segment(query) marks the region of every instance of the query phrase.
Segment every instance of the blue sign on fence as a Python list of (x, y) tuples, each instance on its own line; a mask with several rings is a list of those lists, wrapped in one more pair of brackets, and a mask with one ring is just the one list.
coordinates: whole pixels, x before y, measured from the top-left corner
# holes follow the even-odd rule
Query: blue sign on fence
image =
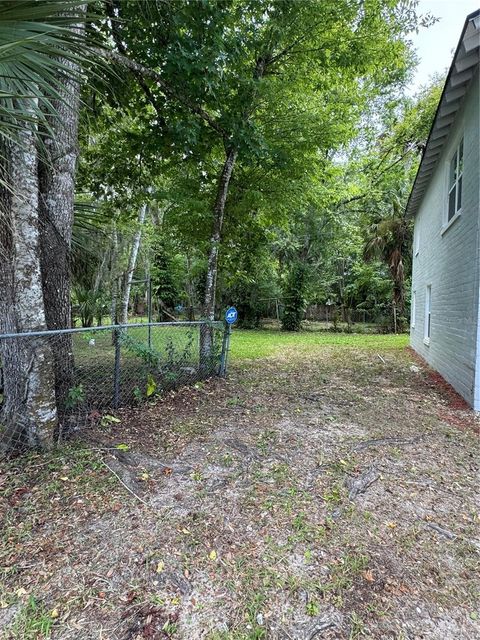
[(228, 324), (233, 324), (237, 321), (238, 317), (238, 313), (235, 307), (232, 307), (228, 308), (225, 314), (225, 319)]

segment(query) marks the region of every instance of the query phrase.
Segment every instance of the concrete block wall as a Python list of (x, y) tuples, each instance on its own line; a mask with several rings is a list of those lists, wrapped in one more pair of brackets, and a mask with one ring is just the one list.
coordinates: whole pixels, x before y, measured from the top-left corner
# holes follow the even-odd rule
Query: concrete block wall
[[(450, 134), (415, 219), (412, 289), (415, 293), (415, 318), (411, 318), (411, 346), (435, 369), (476, 409), (480, 409), (480, 380), (476, 378), (477, 361), (479, 357), (477, 346), (480, 260), (479, 251), (479, 233), (480, 215), (479, 200), (480, 178), (479, 78), (478, 71), (465, 98), (463, 108), (457, 115), (456, 122)], [(461, 215), (446, 229), (448, 165), (463, 134), (464, 141), (464, 162)], [(425, 302), (427, 285), (431, 285), (431, 334), (429, 346), (424, 342)], [(415, 255), (417, 245), (420, 251)]]

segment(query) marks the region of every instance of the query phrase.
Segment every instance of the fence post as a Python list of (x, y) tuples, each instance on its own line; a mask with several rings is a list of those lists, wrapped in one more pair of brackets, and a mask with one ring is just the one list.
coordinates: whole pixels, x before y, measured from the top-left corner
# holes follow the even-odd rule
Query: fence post
[(148, 312), (148, 346), (151, 350), (152, 342), (151, 340), (152, 336), (152, 325), (151, 327), (152, 319), (152, 285), (151, 278), (149, 275), (148, 280), (147, 300)]
[(220, 368), (219, 374), (221, 378), (226, 376), (228, 355), (230, 339), (231, 329), (231, 324), (226, 323), (223, 336), (221, 357)]
[(114, 330), (114, 343), (115, 349), (114, 372), (114, 379), (113, 400), (113, 404), (114, 410), (118, 408), (120, 404), (120, 380), (121, 366), (120, 358), (121, 354), (120, 345), (120, 330), (117, 326)]

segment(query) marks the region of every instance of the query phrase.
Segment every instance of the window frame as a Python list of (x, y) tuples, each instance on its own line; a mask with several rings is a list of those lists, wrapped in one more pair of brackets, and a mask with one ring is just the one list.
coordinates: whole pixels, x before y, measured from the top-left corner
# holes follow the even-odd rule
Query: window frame
[[(445, 204), (443, 226), (441, 232), (442, 235), (462, 214), (463, 206), (463, 189), (465, 161), (464, 129), (462, 128), (455, 138), (455, 143), (449, 156), (445, 163), (446, 167), (445, 188), (445, 196), (444, 200)], [(455, 210), (450, 217), (450, 197), (453, 190), (455, 190)], [(451, 184), (452, 162), (456, 158), (456, 163), (454, 171), (455, 179)], [(460, 207), (458, 205), (460, 200)]]

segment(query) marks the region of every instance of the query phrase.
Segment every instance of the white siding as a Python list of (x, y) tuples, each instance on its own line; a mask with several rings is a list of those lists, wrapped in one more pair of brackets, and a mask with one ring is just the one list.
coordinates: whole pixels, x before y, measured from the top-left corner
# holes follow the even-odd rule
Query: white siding
[[(480, 381), (475, 379), (477, 356), (477, 328), (478, 322), (480, 257), (479, 252), (479, 191), (480, 187), (479, 168), (479, 81), (477, 73), (467, 94), (463, 108), (458, 114), (456, 123), (447, 142), (415, 219), (416, 234), (421, 238), (419, 254), (413, 256), (413, 276), (412, 289), (416, 291), (416, 321), (411, 330), (411, 346), (456, 389), (475, 409), (480, 409)], [(461, 214), (442, 235), (446, 217), (447, 177), (448, 163), (463, 133), (464, 139), (464, 167)], [(426, 286), (431, 284), (431, 329), (429, 346), (424, 343), (425, 309)]]

